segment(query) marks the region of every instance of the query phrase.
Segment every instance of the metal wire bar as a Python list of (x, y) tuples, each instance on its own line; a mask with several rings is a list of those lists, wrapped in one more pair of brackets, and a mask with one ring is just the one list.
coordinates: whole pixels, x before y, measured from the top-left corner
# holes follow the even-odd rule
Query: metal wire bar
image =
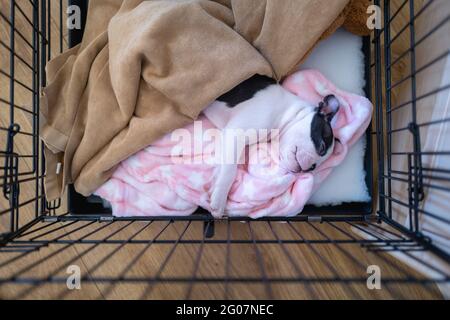
[[(129, 221), (130, 219), (140, 221), (146, 221), (150, 220), (161, 221), (201, 221), (205, 222), (212, 221), (230, 221), (234, 222), (249, 221), (284, 221), (282, 222), (288, 221), (297, 222), (301, 221), (305, 222), (312, 216), (306, 215), (300, 215), (289, 217), (265, 217), (258, 219), (254, 219), (247, 217), (231, 217), (215, 218), (210, 215), (200, 214), (196, 214), (188, 216), (150, 216), (120, 217), (100, 215), (71, 215), (67, 214), (65, 215), (59, 215), (54, 218), (61, 222), (74, 221), (97, 221), (100, 219), (105, 217), (114, 221)], [(320, 217), (323, 221), (357, 221), (361, 222), (366, 221), (367, 216), (355, 215), (349, 215), (344, 214), (340, 215), (324, 215)]]
[(423, 99), (431, 96), (446, 90), (450, 88), (450, 84), (448, 84), (436, 89), (430, 91), (419, 96), (415, 96), (414, 99), (409, 100), (394, 107), (387, 109), (387, 113), (390, 113), (405, 107), (406, 106), (417, 102)]
[[(25, 232), (21, 234), (16, 238), (19, 239), (28, 236), (39, 231), (41, 231), (53, 226), (59, 223), (56, 220), (55, 222), (47, 223), (42, 226), (35, 229), (33, 229), (30, 231)], [(72, 222), (72, 224), (74, 223), (76, 222)]]
[[(416, 51), (414, 46), (416, 45), (415, 34), (415, 28), (414, 19), (411, 18), (409, 27), (410, 29), (410, 43), (411, 47), (410, 56), (411, 54), (410, 63), (411, 73), (412, 74), (411, 80), (412, 120), (412, 128), (411, 132), (413, 136), (414, 144), (413, 148), (415, 153), (420, 152), (421, 148), (420, 129), (417, 125), (417, 96), (416, 89), (417, 91), (416, 74)], [(414, 209), (413, 210), (415, 231), (418, 232), (420, 227), (419, 224), (418, 212), (419, 204), (419, 190), (422, 190), (423, 185), (422, 182), (421, 171), (415, 170), (414, 173), (414, 187), (412, 191), (414, 195), (413, 200)], [(418, 168), (422, 166), (422, 156), (417, 154), (412, 157), (414, 168)], [(414, 0), (410, 0), (410, 16), (415, 18), (414, 4)]]
[(400, 156), (419, 155), (430, 155), (428, 156), (435, 155), (446, 156), (450, 156), (450, 151), (425, 151), (423, 150), (419, 152), (392, 152), (392, 155)]
[[(443, 118), (445, 119), (441, 119), (429, 121), (417, 124), (417, 127), (422, 127), (439, 124), (450, 122), (450, 118)], [(410, 127), (403, 127), (401, 128), (393, 129), (387, 132), (389, 133), (393, 133), (405, 131), (410, 130)]]
[[(73, 241), (73, 243), (67, 245), (61, 248), (38, 260), (37, 260), (31, 264), (20, 269), (10, 278), (15, 279), (16, 279), (21, 275), (39, 265), (45, 261), (46, 261), (56, 256), (70, 248), (78, 241)], [(88, 234), (83, 236), (82, 238), (86, 238), (87, 237), (91, 234), (96, 232), (100, 229), (102, 229), (106, 228), (109, 224), (105, 224), (100, 226), (97, 230), (95, 230)], [(93, 223), (91, 223), (86, 224), (86, 225), (76, 229), (71, 232), (72, 233), (76, 232), (88, 226)], [(67, 236), (68, 234), (64, 235), (62, 236)]]
[[(101, 265), (102, 265), (116, 253), (125, 247), (125, 245), (129, 243), (132, 239), (136, 237), (149, 227), (152, 223), (153, 222), (148, 222), (142, 227), (138, 229), (138, 231), (131, 235), (127, 240), (122, 242), (121, 245), (115, 248), (107, 255), (99, 261), (91, 268), (89, 269), (89, 273), (93, 273), (97, 271)], [(104, 240), (106, 240), (112, 237), (120, 232), (135, 222), (131, 221), (122, 228), (117, 231), (109, 236), (105, 237)], [(93, 246), (88, 250), (90, 251), (85, 252), (80, 256), (82, 256), (86, 254), (94, 249), (103, 242), (98, 242)]]
[[(306, 276), (301, 270), (297, 263), (293, 257), (290, 253), (286, 245), (279, 236), (274, 229), (271, 222), (267, 222), (271, 231), (281, 248), (283, 252), (286, 256), (288, 259), (290, 263), (294, 268), (299, 278), (306, 278)], [(316, 295), (313, 290), (309, 284), (305, 284), (305, 287), (310, 296), (314, 298)]]
[(59, 44), (60, 48), (59, 49), (60, 53), (62, 53), (64, 49), (63, 40), (63, 4), (62, 0), (59, 0)]
[(271, 299), (273, 298), (273, 294), (272, 289), (268, 281), (267, 273), (266, 273), (264, 265), (264, 261), (260, 251), (257, 245), (252, 226), (251, 225), (252, 222), (247, 222), (251, 238), (257, 261), (262, 277), (262, 281), (265, 286), (265, 288), (268, 298)]
[[(410, 11), (410, 22), (403, 26), (391, 40), (390, 45), (398, 39), (403, 33), (403, 32), (407, 30), (410, 25), (410, 23), (414, 23), (416, 19), (422, 15), (430, 6), (435, 0), (431, 0), (429, 1), (423, 5), (421, 9), (414, 15), (414, 14), (415, 13)], [(411, 7), (411, 2), (414, 6), (414, 0), (409, 0), (409, 3)], [(385, 10), (386, 14), (387, 10)]]
[[(16, 134), (28, 136), (30, 136), (34, 137), (36, 135), (28, 132), (18, 131), (14, 133)], [(25, 157), (29, 158), (36, 157), (36, 155), (17, 155), (18, 157), (25, 158)], [(0, 127), (0, 130), (6, 132), (7, 132), (10, 130), (7, 128)]]
[(410, 238), (425, 246), (427, 250), (428, 250), (435, 255), (448, 263), (450, 260), (450, 254), (441, 248), (436, 246), (431, 243), (431, 239), (425, 236), (421, 232), (415, 233), (417, 232), (411, 232), (411, 228), (408, 228), (404, 225), (393, 219), (388, 219), (384, 216), (380, 214), (381, 221), (385, 222), (388, 225), (402, 232)]
[(450, 21), (450, 17), (447, 17), (439, 23), (416, 42), (417, 41), (414, 41), (410, 48), (405, 51), (396, 58), (392, 63), (388, 64), (388, 68), (390, 69), (401, 60), (409, 53), (410, 53), (414, 50), (429, 37), (433, 34), (438, 30), (443, 27), (446, 23)]
[[(422, 265), (424, 265), (429, 268), (438, 273), (444, 278), (442, 279), (449, 279), (450, 275), (445, 273), (445, 271), (441, 270), (425, 261), (422, 261)], [(408, 252), (410, 250), (401, 249), (401, 247), (394, 244), (392, 245), (391, 245), (394, 249), (396, 251), (404, 254), (420, 263), (421, 261), (416, 256), (412, 255)], [(366, 228), (361, 228), (361, 227), (354, 224), (351, 225), (356, 228), (360, 231), (369, 235), (370, 236), (376, 238), (380, 236), (374, 234), (372, 229), (372, 231)], [(398, 270), (402, 273), (407, 274), (408, 274), (407, 270), (404, 268), (399, 266), (399, 265), (392, 263), (390, 263), (390, 265)], [(424, 247), (420, 247), (420, 251), (424, 251)], [(416, 245), (420, 246), (419, 244)]]
[(20, 12), (22, 16), (33, 29), (34, 30), (36, 31), (36, 29), (33, 23), (28, 17), (27, 15), (23, 10), (20, 5), (15, 2), (14, 4), (16, 8)]
[[(302, 277), (294, 277), (290, 278), (286, 277), (271, 277), (267, 280), (271, 283), (279, 282), (280, 283), (286, 282), (317, 283), (333, 282), (338, 283), (344, 283), (348, 284), (353, 283), (357, 283), (362, 280), (362, 278), (350, 277), (341, 277), (344, 281), (337, 281), (335, 277), (331, 278), (327, 277), (312, 277), (308, 278)], [(110, 282), (112, 284), (118, 281), (128, 282), (133, 283), (141, 281), (158, 282), (174, 282), (189, 283), (188, 278), (192, 281), (191, 277), (182, 278), (178, 277), (150, 277), (146, 278), (138, 277), (129, 277), (121, 279), (114, 277), (99, 277), (91, 276), (87, 281)], [(53, 276), (51, 280), (43, 278), (38, 279), (34, 278), (20, 277), (20, 281), (24, 283), (31, 283), (33, 284), (49, 282), (56, 283), (60, 282), (61, 277)], [(231, 282), (257, 282), (258, 278), (252, 277), (238, 277), (230, 278)], [(224, 278), (219, 277), (217, 278), (207, 278), (197, 277), (196, 282), (221, 282)], [(393, 281), (395, 283), (408, 283), (403, 280), (395, 278), (390, 278), (389, 281)], [(357, 239), (353, 238), (353, 243), (358, 244)], [(420, 278), (418, 283), (424, 283), (427, 281), (421, 281)], [(4, 279), (0, 280), (4, 283), (8, 281)], [(76, 245), (81, 243), (74, 241)], [(412, 278), (414, 282), (416, 284), (416, 279)], [(133, 266), (136, 264), (132, 263), (129, 265)], [(347, 232), (346, 237), (350, 236)], [(326, 233), (322, 234), (327, 237)], [(163, 265), (160, 270), (164, 269)], [(80, 256), (84, 256), (83, 252)], [(52, 274), (56, 274), (53, 271)], [(442, 278), (440, 281), (444, 281)], [(325, 257), (322, 258), (327, 260)]]
[(434, 172), (450, 174), (450, 169), (441, 168), (435, 167), (437, 168), (426, 167), (422, 167), (422, 171), (425, 172)]
[[(323, 264), (333, 275), (336, 280), (340, 282), (344, 282), (342, 278), (337, 270), (331, 262), (324, 258), (311, 242), (303, 237), (301, 233), (289, 222), (288, 223), (289, 227), (293, 230), (295, 234), (305, 242), (307, 246), (319, 259)], [(310, 222), (306, 223), (310, 226), (330, 243), (336, 245), (336, 240), (330, 239), (327, 235), (320, 231), (314, 226)], [(358, 295), (352, 287), (347, 287), (353, 297), (357, 297)]]
[[(29, 200), (15, 205), (16, 210), (17, 209), (25, 206), (35, 201), (36, 199), (37, 198), (33, 198)], [(0, 216), (8, 213), (9, 211), (10, 213), (10, 209), (5, 209), (7, 210), (0, 211)], [(41, 195), (40, 197), (42, 198), (45, 196)]]
[[(382, 82), (381, 57), (381, 48), (380, 31), (376, 29), (374, 31), (374, 46), (375, 62), (376, 60), (374, 73), (375, 73), (374, 89), (375, 105), (375, 119), (377, 131), (376, 141), (377, 139), (377, 151), (376, 153), (377, 157), (378, 175), (379, 201), (380, 213), (385, 215), (386, 209), (385, 199), (380, 196), (385, 194), (385, 182), (383, 177), (384, 171), (384, 161), (385, 157), (384, 150), (384, 134), (383, 117), (382, 94)], [(375, 0), (374, 4), (380, 7), (380, 0)]]
[[(16, 182), (11, 182), (0, 184), (0, 187), (11, 186), (12, 186), (16, 183), (20, 184), (24, 184), (31, 181), (35, 181), (36, 177), (33, 177), (32, 178), (22, 179), (21, 179)], [(16, 175), (7, 174), (9, 175), (5, 175), (1, 177), (3, 178), (9, 178), (14, 176)], [(46, 197), (43, 195), (38, 196), (37, 194), (36, 197), (33, 199), (37, 199), (39, 196), (40, 198), (44, 198)], [(37, 178), (43, 178), (46, 176), (44, 175), (38, 177)], [(0, 215), (2, 214), (1, 212)]]
[(48, 10), (46, 11), (47, 15), (47, 34), (48, 44), (48, 48), (47, 53), (48, 51), (47, 60), (49, 61), (51, 60), (52, 50), (51, 28), (51, 7), (50, 0), (47, 0), (47, 6)]
[[(39, 27), (36, 25), (34, 23), (28, 16), (24, 11), (21, 6), (18, 5), (16, 1), (15, 5), (17, 9), (18, 9), (22, 16), (32, 28), (34, 32), (39, 33), (40, 33)], [(35, 9), (36, 8), (33, 2), (32, 4), (32, 1), (34, 0), (29, 0), (29, 1)], [(34, 9), (33, 11), (38, 11)]]
[[(390, 18), (387, 24), (386, 22), (383, 27), (380, 30), (380, 35), (384, 33), (386, 29), (386, 25), (387, 27), (398, 15), (404, 7), (408, 2), (410, 0), (404, 0), (404, 1)], [(376, 64), (372, 64), (374, 65), (370, 67), (372, 67)], [(433, 1), (435, 0), (431, 0)], [(386, 9), (386, 6), (385, 7)], [(375, 40), (375, 37), (374, 38)]]
[[(384, 70), (385, 74), (385, 87), (387, 88), (391, 86), (392, 77), (391, 74), (391, 69), (387, 67), (390, 63), (391, 59), (391, 54), (390, 43), (391, 39), (390, 28), (386, 28), (384, 34), (385, 48), (385, 66)], [(387, 132), (392, 131), (392, 118), (390, 114), (386, 118), (386, 128)], [(392, 151), (392, 136), (388, 134), (386, 144), (387, 142), (387, 153), (390, 154)], [(385, 26), (389, 26), (390, 16), (390, 10), (385, 10)], [(386, 104), (391, 106), (391, 92), (388, 90), (386, 90)], [(392, 194), (392, 185), (391, 180), (387, 180), (387, 192), (390, 197)], [(392, 217), (392, 202), (388, 201), (387, 205), (388, 215), (390, 217)], [(390, 171), (392, 167), (392, 158), (389, 156), (387, 158), (387, 170)], [(389, 8), (389, 0), (384, 0), (384, 6)]]
[[(179, 236), (169, 252), (168, 253), (165, 258), (162, 262), (159, 269), (158, 270), (155, 274), (154, 278), (156, 279), (160, 279), (162, 274), (170, 259), (172, 257), (180, 242), (189, 228), (192, 222), (190, 221), (189, 221)], [(151, 294), (154, 287), (154, 282), (150, 282), (147, 287), (144, 291), (141, 297), (143, 299), (147, 298)]]
[(29, 110), (24, 107), (16, 105), (17, 104), (12, 104), (11, 102), (4, 99), (0, 97), (0, 102), (1, 102), (7, 105), (12, 105), (13, 107), (30, 114), (35, 115), (36, 115), (33, 111)]
[[(103, 244), (114, 245), (120, 245), (125, 240), (119, 239), (121, 240), (108, 240), (103, 242), (100, 240), (80, 240), (78, 244), (95, 244), (99, 242)], [(229, 241), (231, 245), (247, 245), (254, 243), (250, 240), (236, 239)], [(228, 239), (216, 240), (209, 240), (205, 240), (205, 244), (228, 244)], [(155, 240), (154, 243), (160, 245), (164, 244), (169, 245), (175, 244), (176, 240), (172, 239), (170, 240)], [(180, 240), (180, 244), (201, 244), (203, 240), (199, 239), (194, 240)], [(328, 240), (309, 240), (310, 243), (316, 245), (326, 245), (330, 243)], [(15, 240), (14, 243), (22, 244), (33, 243), (45, 243), (45, 240), (27, 241)], [(301, 240), (291, 240), (287, 239), (282, 241), (286, 244), (303, 244), (306, 242)], [(277, 240), (256, 240), (256, 244), (277, 244)], [(128, 243), (131, 245), (138, 245), (147, 243), (147, 240), (132, 240)], [(345, 244), (353, 244), (356, 242), (350, 239), (346, 239), (344, 240), (336, 240), (335, 239), (336, 243)], [(51, 244), (59, 245), (63, 245), (72, 242), (69, 240), (56, 240)], [(361, 239), (356, 243), (360, 244), (378, 242), (381, 240), (367, 240)], [(407, 240), (394, 240), (399, 242), (403, 242)]]
[[(50, 235), (60, 230), (62, 230), (75, 224), (76, 222), (74, 221), (67, 224), (61, 224), (50, 230), (30, 238), (30, 241), (34, 242), (33, 241), (40, 238), (44, 238), (45, 236)], [(56, 222), (53, 222), (49, 224), (51, 226), (56, 224)], [(46, 229), (44, 228), (40, 228), (36, 231), (40, 231)], [(53, 239), (52, 242), (53, 242), (57, 239)], [(35, 232), (30, 232), (30, 234), (31, 234)]]
[[(117, 278), (120, 282), (124, 280), (126, 275), (137, 262), (147, 251), (154, 243), (156, 239), (158, 239), (171, 224), (170, 220), (157, 234), (153, 239), (147, 240), (146, 246), (125, 266), (120, 274)], [(103, 292), (104, 296), (108, 296), (112, 290), (113, 289), (113, 285), (112, 284)]]
[[(449, 177), (443, 176), (439, 176), (426, 174), (422, 174), (422, 176), (425, 180), (426, 179), (442, 181), (448, 181), (449, 179)], [(396, 170), (391, 170), (392, 175), (393, 174), (404, 175), (408, 176), (410, 173), (404, 171)]]
[[(31, 92), (35, 92), (31, 87), (25, 84), (21, 81), (15, 78), (9, 74), (4, 71), (0, 69), (0, 74), (1, 74), (5, 76), (10, 79), (11, 79), (12, 82), (17, 84), (21, 86), (23, 88)], [(14, 54), (11, 54), (12, 58), (14, 61)], [(14, 70), (11, 70), (12, 73), (10, 74), (14, 74)]]
[(23, 63), (23, 65), (34, 72), (35, 72), (33, 68), (30, 63), (27, 62), (22, 56), (18, 54), (9, 47), (6, 43), (1, 40), (0, 41), (0, 45), (10, 52), (10, 54), (15, 55), (13, 56), (19, 60), (19, 61)]
[[(367, 279), (366, 277), (351, 277), (338, 279), (328, 277), (306, 278), (275, 277), (267, 279), (268, 284), (282, 283), (281, 284), (303, 283), (326, 284), (334, 283), (343, 285), (365, 283)], [(409, 279), (394, 277), (384, 277), (383, 282), (385, 285), (390, 284), (411, 284), (411, 283), (419, 285), (436, 284), (444, 284), (449, 281), (445, 279), (429, 279), (425, 278), (417, 279)], [(0, 279), (0, 284), (14, 283), (18, 285), (39, 285), (47, 283), (46, 279), (22, 277), (16, 281), (9, 279)], [(193, 279), (186, 277), (164, 277), (160, 279), (160, 283), (190, 283)], [(113, 284), (119, 281), (116, 278), (112, 277), (95, 277), (84, 280), (87, 283), (106, 283)], [(259, 283), (263, 280), (257, 277), (251, 277), (243, 278), (237, 277), (235, 278), (231, 278), (227, 281), (235, 283), (248, 283), (252, 284)], [(155, 279), (151, 277), (131, 277), (120, 280), (120, 282), (128, 283), (142, 283), (155, 281)], [(206, 284), (211, 283), (222, 283), (226, 280), (222, 277), (205, 277), (197, 279), (197, 282), (201, 282)], [(55, 277), (51, 283), (54, 284), (64, 284), (68, 281), (66, 277)]]
[(196, 281), (199, 267), (203, 252), (205, 243), (206, 235), (208, 231), (209, 225), (210, 227), (211, 222), (207, 222), (207, 226), (204, 230), (202, 239), (198, 250), (194, 264), (194, 269), (192, 275), (192, 280), (193, 280), (189, 285), (186, 295), (186, 299), (191, 299), (193, 289), (195, 281)]
[[(14, 33), (15, 25), (15, 1), (12, 1), (10, 5), (10, 13), (11, 21), (9, 22), (11, 26), (10, 33), (10, 44), (11, 52), (15, 52), (15, 31)], [(10, 98), (11, 106), (15, 104), (15, 88), (14, 86), (15, 82), (13, 77), (9, 77), (10, 81)], [(10, 52), (10, 74), (14, 75), (15, 69), (15, 62), (14, 55)], [(10, 120), (11, 126), (14, 122), (14, 111), (12, 107), (10, 107)], [(13, 153), (14, 144), (12, 144), (10, 150), (7, 152)], [(4, 73), (1, 69), (0, 73)]]
[(389, 86), (387, 86), (387, 90), (390, 91), (406, 81), (406, 80), (410, 79), (413, 75), (416, 75), (429, 68), (438, 62), (442, 60), (447, 57), (450, 53), (450, 50), (446, 51), (416, 70), (414, 74), (410, 74), (404, 77), (400, 80), (393, 84)]
[[(53, 278), (62, 271), (67, 269), (67, 267), (71, 265), (78, 260), (79, 260), (84, 256), (85, 256), (90, 252), (96, 248), (99, 244), (96, 244), (87, 249), (82, 252), (75, 255), (70, 259), (59, 267), (58, 266), (55, 270), (51, 271), (47, 277), (48, 281), (51, 282), (52, 278)], [(110, 238), (129, 227), (134, 222), (128, 222), (130, 223), (126, 224), (117, 230), (114, 231), (108, 235), (105, 239)], [(23, 293), (29, 295), (33, 290), (37, 288), (38, 287), (34, 287)], [(20, 296), (16, 298), (21, 300), (24, 296)], [(149, 224), (148, 223), (145, 227), (139, 231), (143, 231)], [(99, 266), (101, 263), (102, 259), (99, 263)]]
[[(408, 278), (411, 282), (413, 278), (407, 271), (407, 270), (400, 266), (394, 263), (389, 259), (382, 255), (377, 255), (378, 257), (382, 259), (393, 268), (397, 270), (400, 273), (406, 275), (407, 279)], [(376, 235), (367, 230), (367, 228), (361, 228), (361, 227), (357, 225), (353, 225), (355, 228), (367, 234), (372, 237), (377, 238), (379, 238), (380, 237)], [(351, 235), (348, 235), (352, 238), (355, 238)]]
[[(10, 21), (2, 12), (0, 12), (0, 16), (3, 20), (7, 22), (10, 27), (11, 33), (10, 37), (11, 36), (17, 34), (25, 43), (31, 50), (36, 50), (33, 46), (26, 38), (23, 34), (23, 33), (16, 29), (15, 26), (15, 21), (13, 20)], [(11, 16), (12, 18), (15, 17), (15, 10), (13, 9), (11, 9), (11, 13), (14, 13), (14, 17), (12, 14)], [(14, 7), (13, 4), (15, 1), (11, 3), (11, 8)], [(16, 47), (14, 45), (10, 45), (11, 49), (12, 48)]]
[[(67, 234), (61, 235), (63, 236), (56, 237), (52, 239), (47, 241), (46, 243), (42, 243), (41, 246), (47, 246), (51, 243), (58, 239), (66, 236), (81, 230), (93, 224), (95, 222), (89, 222), (75, 229)], [(32, 252), (26, 252), (21, 255), (15, 257), (0, 264), (0, 268), (1, 268), (20, 259), (21, 259), (30, 254)], [(44, 257), (40, 262), (46, 261)], [(72, 240), (72, 243), (68, 244), (69, 246), (74, 243)]]
[[(402, 234), (395, 232), (384, 227), (379, 223), (374, 224), (376, 223), (367, 222), (366, 224), (371, 227), (378, 229), (383, 232), (386, 233), (390, 234), (394, 236), (398, 239), (407, 240), (409, 241), (409, 239)], [(354, 226), (355, 224), (351, 222), (347, 222), (349, 225)]]
[(225, 272), (224, 293), (224, 297), (227, 301), (229, 298), (229, 284), (228, 279), (230, 278), (231, 258), (231, 223), (228, 219), (227, 224), (227, 240), (226, 245), (225, 266)]

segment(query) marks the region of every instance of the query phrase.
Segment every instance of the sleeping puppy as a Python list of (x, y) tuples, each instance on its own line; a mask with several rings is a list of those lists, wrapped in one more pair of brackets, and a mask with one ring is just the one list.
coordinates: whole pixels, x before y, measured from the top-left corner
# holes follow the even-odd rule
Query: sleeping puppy
[[(242, 156), (246, 146), (260, 142), (246, 140), (244, 144), (236, 144), (236, 130), (244, 131), (250, 129), (258, 130), (263, 129), (279, 129), (280, 163), (281, 167), (293, 173), (308, 172), (312, 171), (332, 154), (335, 140), (331, 126), (331, 121), (339, 109), (339, 100), (333, 95), (326, 96), (318, 106), (313, 106), (301, 100), (278, 84), (271, 78), (259, 75), (255, 75), (220, 97), (204, 110), (205, 116), (217, 127), (221, 129), (223, 134), (221, 148), (222, 155), (233, 155), (233, 159), (238, 159)], [(216, 179), (212, 187), (211, 202), (211, 213), (216, 217), (222, 217), (230, 190), (237, 174), (237, 162), (221, 161), (216, 173)]]

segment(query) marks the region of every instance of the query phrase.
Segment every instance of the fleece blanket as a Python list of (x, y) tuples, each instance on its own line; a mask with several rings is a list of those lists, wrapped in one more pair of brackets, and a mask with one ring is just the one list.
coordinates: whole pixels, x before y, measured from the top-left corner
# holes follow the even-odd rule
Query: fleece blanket
[(89, 2), (87, 22), (82, 43), (50, 61), (47, 66), (48, 85), (43, 90), (40, 112), (40, 135), (45, 144), (46, 168), (45, 188), (48, 200), (59, 198), (68, 183), (73, 183), (79, 193), (88, 196), (110, 177), (120, 162), (173, 130), (193, 122), (210, 102), (256, 73), (269, 76), (280, 80), (292, 73), (323, 35), (330, 34), (344, 22), (339, 18), (350, 4), (349, 0), (182, 0), (175, 1), (165, 0), (97, 0)]
[[(228, 198), (226, 212), (227, 216), (248, 216), (252, 218), (259, 218), (267, 216), (291, 216), (300, 213), (311, 195), (334, 168), (342, 162), (348, 150), (365, 131), (370, 122), (372, 111), (372, 104), (364, 97), (349, 93), (338, 89), (319, 72), (312, 70), (305, 70), (293, 74), (284, 81), (283, 86), (308, 103), (316, 106), (327, 94), (333, 94), (339, 99), (341, 107), (332, 124), (335, 136), (341, 143), (336, 143), (332, 155), (313, 172), (294, 174), (286, 171), (280, 167), (274, 153), (249, 152), (245, 163), (239, 165), (238, 173)], [(203, 150), (211, 150), (209, 145), (212, 141), (204, 134), (196, 134), (196, 123), (185, 127), (196, 142), (201, 144), (204, 148), (194, 149), (182, 153), (181, 157), (192, 161), (183, 161), (173, 158), (174, 150), (180, 143), (169, 134), (122, 162), (109, 180), (94, 193), (110, 202), (115, 216), (151, 216), (162, 215), (179, 216), (190, 215), (200, 206), (208, 210), (212, 184), (216, 165), (205, 160)], [(200, 118), (203, 133), (214, 126), (204, 117)], [(255, 147), (270, 150), (270, 142), (260, 143)], [(269, 157), (266, 161), (255, 160), (251, 157), (262, 155)]]

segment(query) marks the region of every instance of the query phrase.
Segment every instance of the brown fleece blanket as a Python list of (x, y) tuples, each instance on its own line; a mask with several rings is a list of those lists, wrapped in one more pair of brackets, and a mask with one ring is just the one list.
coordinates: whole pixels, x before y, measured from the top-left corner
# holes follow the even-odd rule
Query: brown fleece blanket
[(59, 198), (68, 183), (74, 183), (77, 191), (88, 196), (109, 178), (118, 163), (150, 144), (168, 132), (192, 122), (209, 103), (241, 82), (257, 73), (281, 79), (292, 72), (342, 12), (349, 0), (217, 0), (213, 1), (197, 0), (183, 1), (97, 0), (91, 1), (83, 42), (49, 62), (47, 67), (48, 85), (43, 91), (41, 110), (41, 136), (45, 143), (47, 196), (49, 200)]

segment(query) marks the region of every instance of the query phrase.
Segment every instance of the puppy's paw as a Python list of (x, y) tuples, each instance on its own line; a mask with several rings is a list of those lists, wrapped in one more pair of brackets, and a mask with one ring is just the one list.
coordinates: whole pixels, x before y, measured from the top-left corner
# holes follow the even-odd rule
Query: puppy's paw
[(219, 218), (221, 218), (224, 214), (226, 206), (228, 196), (226, 192), (225, 192), (219, 188), (214, 188), (213, 192), (212, 192), (210, 205), (211, 207), (211, 213), (214, 217)]

